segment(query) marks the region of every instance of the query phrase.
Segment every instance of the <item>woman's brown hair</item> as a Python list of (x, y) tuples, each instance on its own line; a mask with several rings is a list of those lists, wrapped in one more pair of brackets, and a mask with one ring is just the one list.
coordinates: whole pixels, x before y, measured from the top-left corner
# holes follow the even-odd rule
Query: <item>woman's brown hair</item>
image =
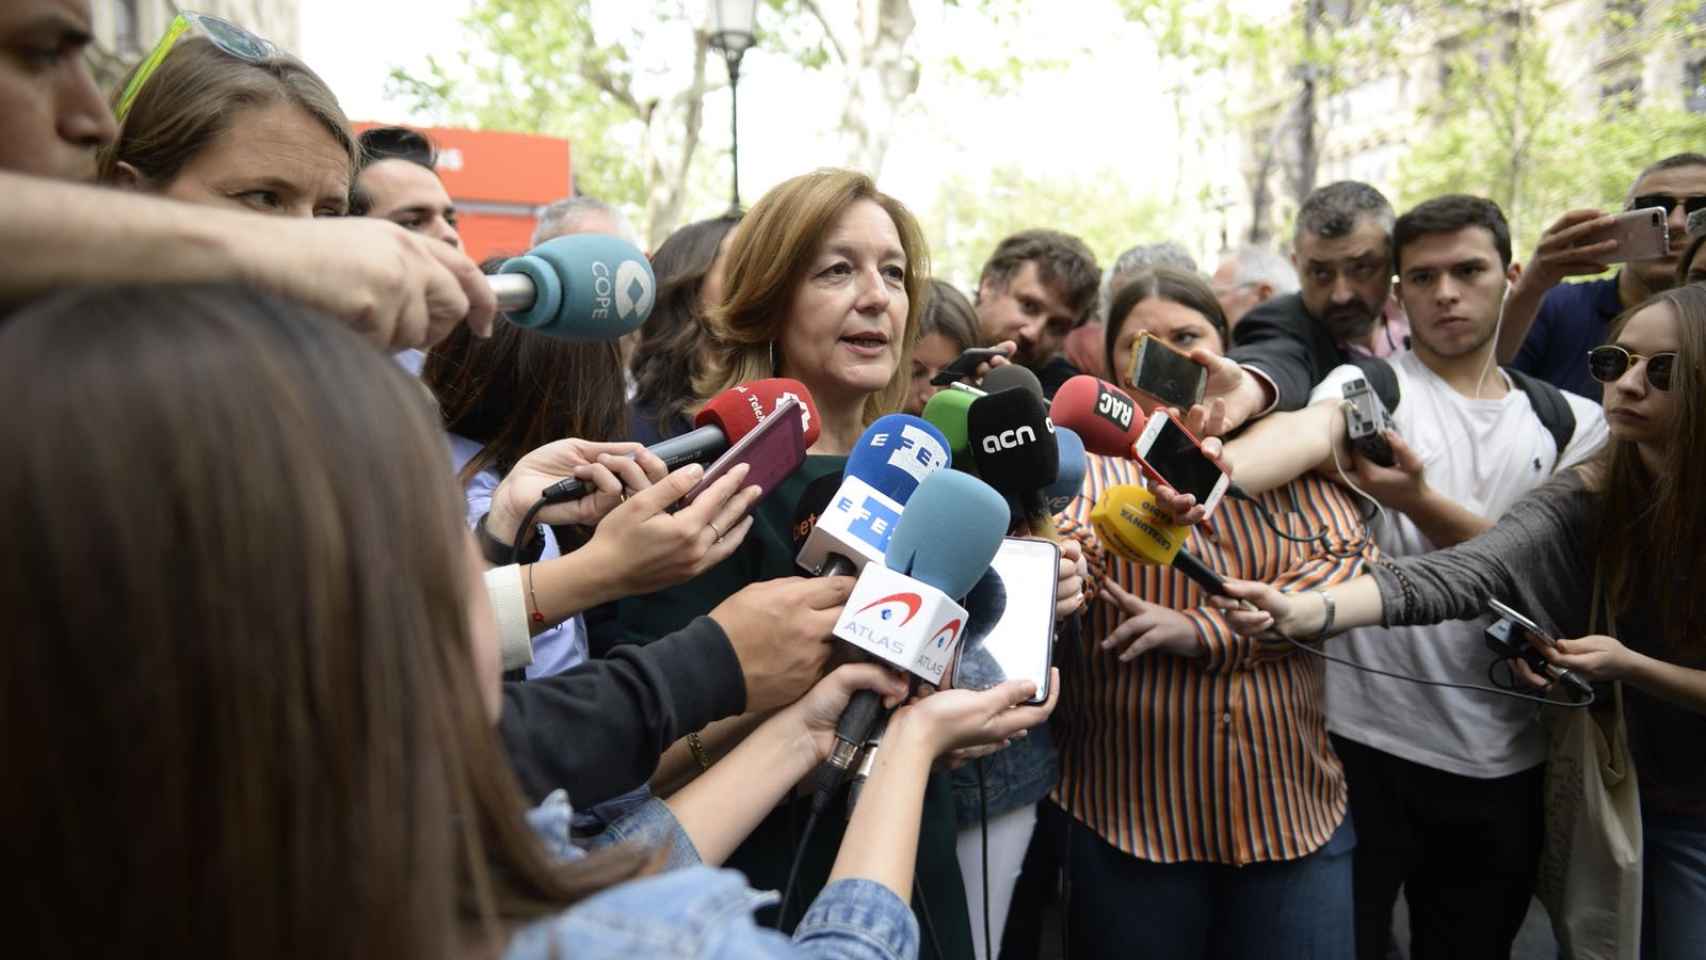
[(694, 379), (701, 403), (724, 390), (744, 382), (777, 376), (785, 360), (780, 354), (779, 339), (794, 295), (834, 223), (852, 205), (862, 200), (874, 201), (890, 215), (906, 258), (904, 285), (909, 303), (899, 358), (889, 385), (867, 397), (863, 410), (865, 424), (900, 408), (910, 384), (910, 361), (926, 299), (929, 269), (927, 244), (918, 222), (901, 202), (879, 191), (870, 177), (852, 170), (831, 169), (798, 176), (773, 188), (747, 213), (730, 243), (725, 269), (724, 302), (711, 308), (706, 321), (714, 339), (706, 370)]
[[(464, 487), (485, 468), (505, 475), (523, 455), (547, 443), (572, 437), (598, 442), (621, 439), (626, 426), (625, 386), (617, 342), (569, 342), (499, 319), (490, 338), (478, 338), (462, 325), (428, 352), (420, 377), (438, 401), (446, 430), (482, 445), (480, 451), (465, 464), (459, 477)], [(495, 269), (505, 258), (493, 258), (481, 266)]]
[(1227, 321), (1224, 310), (1208, 284), (1198, 274), (1167, 267), (1156, 267), (1135, 272), (1116, 290), (1111, 298), (1104, 338), (1103, 351), (1107, 369), (1117, 382), (1131, 365), (1129, 356), (1124, 363), (1116, 362), (1115, 348), (1130, 311), (1145, 299), (1159, 299), (1183, 306), (1201, 314), (1215, 330), (1221, 339), (1222, 351), (1230, 347)]
[(316, 119), (348, 155), (352, 181), (360, 153), (352, 128), (330, 87), (298, 58), (280, 51), (257, 64), (226, 54), (204, 37), (187, 37), (174, 46), (143, 85), (118, 129), (115, 141), (98, 152), (99, 179), (111, 183), (120, 162), (128, 163), (154, 184), (166, 184), (229, 127), (234, 115), (245, 109), (281, 103), (292, 103)]
[(495, 952), (511, 924), (543, 915), (644, 868), (640, 852), (622, 852), (559, 868), (523, 822), (523, 799), (501, 754), (475, 682), (468, 624), (471, 575), (462, 500), (444, 473), (445, 443), (419, 388), (390, 361), (333, 320), (248, 290), (192, 287), (114, 289), (66, 294), (19, 312), (0, 333), (0, 379), (29, 386), (0, 409), (0, 437), (12, 459), (0, 478), (5, 513), (0, 588), (7, 630), (0, 681), (8, 788), (1, 792), (7, 858), (30, 869), (13, 899), (29, 955), (462, 957), (470, 947)]
[(1659, 304), (1674, 310), (1679, 347), (1671, 382), (1676, 412), (1662, 469), (1655, 476), (1642, 461), (1635, 442), (1611, 438), (1585, 472), (1601, 497), (1597, 540), (1600, 569), (1605, 576), (1605, 593), (1616, 612), (1625, 613), (1644, 606), (1664, 641), (1678, 652), (1706, 653), (1698, 632), (1706, 625), (1706, 602), (1701, 595), (1701, 584), (1706, 584), (1706, 510), (1699, 493), (1706, 488), (1706, 351), (1706, 287), (1691, 285), (1670, 289), (1621, 314), (1610, 327), (1607, 342), (1614, 343), (1633, 315)]
[(689, 224), (673, 232), (650, 257), (659, 288), (653, 312), (642, 326), (629, 366), (634, 383), (633, 407), (652, 415), (664, 436), (694, 402), (693, 379), (700, 374), (707, 336), (700, 300), (705, 279), (709, 275), (725, 237), (740, 223), (738, 216), (726, 215)]

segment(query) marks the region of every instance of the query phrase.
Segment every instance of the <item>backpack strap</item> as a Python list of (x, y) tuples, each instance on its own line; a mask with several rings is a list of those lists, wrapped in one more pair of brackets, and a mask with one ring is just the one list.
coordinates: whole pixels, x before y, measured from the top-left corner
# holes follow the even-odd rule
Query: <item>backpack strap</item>
[(1504, 370), (1514, 383), (1526, 394), (1537, 417), (1552, 436), (1555, 442), (1557, 453), (1553, 471), (1561, 461), (1564, 452), (1574, 434), (1576, 423), (1575, 415), (1562, 391), (1552, 384), (1506, 366)]

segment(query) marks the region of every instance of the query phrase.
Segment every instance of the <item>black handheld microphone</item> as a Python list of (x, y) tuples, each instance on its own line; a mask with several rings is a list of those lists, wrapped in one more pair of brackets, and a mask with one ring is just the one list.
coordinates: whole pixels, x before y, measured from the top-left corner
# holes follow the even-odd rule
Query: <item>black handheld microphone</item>
[[(1044, 492), (1059, 479), (1060, 458), (1053, 425), (1041, 398), (1022, 388), (1011, 388), (975, 399), (967, 412), (967, 440), (978, 475), (1007, 500), (1013, 525), (1046, 511)], [(996, 373), (1009, 369), (1001, 366)]]

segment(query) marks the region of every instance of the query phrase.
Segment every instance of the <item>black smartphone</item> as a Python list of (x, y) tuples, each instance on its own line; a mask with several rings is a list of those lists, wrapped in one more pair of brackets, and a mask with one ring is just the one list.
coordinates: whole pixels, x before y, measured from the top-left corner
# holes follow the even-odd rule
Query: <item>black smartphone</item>
[(988, 571), (964, 600), (969, 622), (955, 663), (952, 686), (964, 689), (985, 689), (1011, 679), (1030, 679), (1036, 684), (1036, 693), (1028, 703), (1041, 704), (1049, 697), (1060, 547), (1051, 541), (1023, 538), (1005, 538), (997, 552)]
[(1130, 378), (1133, 388), (1161, 406), (1187, 410), (1202, 400), (1206, 389), (1207, 369), (1184, 353), (1145, 331), (1140, 334), (1134, 347)]
[(930, 381), (933, 386), (945, 386), (972, 377), (979, 366), (998, 356), (1007, 356), (1004, 351), (992, 348), (971, 348), (964, 351), (953, 361), (937, 373)]

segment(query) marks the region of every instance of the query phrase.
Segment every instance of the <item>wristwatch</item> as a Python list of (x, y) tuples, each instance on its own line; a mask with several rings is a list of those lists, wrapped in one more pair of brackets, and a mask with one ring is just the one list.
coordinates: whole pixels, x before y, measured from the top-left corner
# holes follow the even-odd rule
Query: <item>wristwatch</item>
[(520, 553), (512, 562), (512, 557), (515, 553), (514, 545), (500, 541), (487, 530), (489, 513), (482, 515), (475, 528), (476, 539), (484, 559), (491, 564), (502, 566), (514, 562), (530, 564), (538, 561), (544, 548), (544, 537), (541, 529), (536, 528), (533, 537), (521, 548)]

